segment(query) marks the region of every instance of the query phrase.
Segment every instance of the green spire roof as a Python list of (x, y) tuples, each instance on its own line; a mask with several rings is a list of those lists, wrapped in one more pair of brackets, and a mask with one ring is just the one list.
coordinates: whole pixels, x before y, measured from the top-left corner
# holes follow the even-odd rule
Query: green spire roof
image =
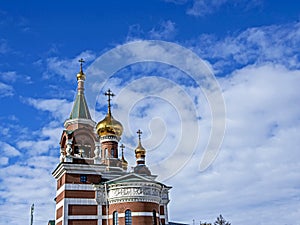
[(70, 117), (70, 119), (75, 119), (80, 118), (87, 119), (91, 119), (90, 113), (88, 107), (85, 97), (83, 93), (78, 92), (74, 103), (72, 111)]

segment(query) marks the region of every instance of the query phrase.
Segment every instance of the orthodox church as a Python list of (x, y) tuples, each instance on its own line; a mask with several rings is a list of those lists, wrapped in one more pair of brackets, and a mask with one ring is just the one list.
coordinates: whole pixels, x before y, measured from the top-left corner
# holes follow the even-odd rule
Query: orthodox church
[(105, 117), (98, 123), (94, 121), (91, 117), (84, 93), (84, 84), (86, 77), (81, 66), (84, 60), (80, 59), (80, 70), (77, 76), (77, 93), (70, 116), (64, 123), (65, 128), (62, 133), (60, 141), (60, 162), (52, 174), (57, 181), (55, 225), (160, 225), (169, 224), (167, 207), (169, 202), (169, 191), (171, 187), (157, 181), (155, 176), (146, 165), (146, 151), (142, 144), (141, 136), (142, 132), (138, 129), (137, 133), (137, 146), (135, 150), (136, 164), (133, 168), (129, 169), (124, 154), (124, 145), (120, 143), (123, 130), (122, 124), (112, 116), (111, 101), (114, 95), (110, 89), (105, 94), (108, 100), (107, 113)]

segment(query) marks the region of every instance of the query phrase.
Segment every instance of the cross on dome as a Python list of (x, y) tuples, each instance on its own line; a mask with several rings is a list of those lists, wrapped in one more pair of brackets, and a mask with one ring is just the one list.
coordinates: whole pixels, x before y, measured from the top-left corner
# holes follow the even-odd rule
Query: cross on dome
[(82, 71), (82, 66), (85, 61), (83, 58), (79, 59), (78, 62), (80, 62), (80, 71)]
[(105, 94), (105, 96), (108, 96), (108, 111), (110, 115), (111, 112), (111, 98), (115, 96), (115, 95), (109, 88), (108, 90)]
[(141, 140), (141, 137), (142, 131), (139, 129), (137, 132), (139, 140)]

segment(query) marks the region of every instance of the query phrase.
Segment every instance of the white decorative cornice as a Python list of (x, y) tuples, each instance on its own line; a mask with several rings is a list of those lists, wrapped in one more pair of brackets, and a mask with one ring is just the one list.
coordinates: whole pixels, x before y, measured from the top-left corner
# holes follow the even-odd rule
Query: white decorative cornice
[(69, 119), (65, 121), (64, 126), (65, 127), (67, 127), (74, 124), (86, 124), (92, 127), (95, 127), (96, 123), (96, 122), (90, 119), (78, 118), (74, 119)]

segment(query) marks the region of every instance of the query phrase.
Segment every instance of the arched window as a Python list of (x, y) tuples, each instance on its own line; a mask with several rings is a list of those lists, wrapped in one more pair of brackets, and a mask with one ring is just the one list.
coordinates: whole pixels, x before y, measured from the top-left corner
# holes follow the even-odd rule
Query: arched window
[(118, 213), (119, 212), (115, 211), (113, 213), (113, 225), (118, 225)]
[(156, 210), (153, 210), (153, 218), (152, 216), (153, 221), (153, 225), (157, 225), (157, 219), (156, 214)]
[(114, 158), (114, 149), (112, 147), (111, 152), (111, 158)]
[(107, 153), (108, 149), (106, 147), (104, 150), (104, 158), (107, 158)]
[(131, 210), (127, 209), (125, 212), (125, 225), (132, 225), (132, 221)]

